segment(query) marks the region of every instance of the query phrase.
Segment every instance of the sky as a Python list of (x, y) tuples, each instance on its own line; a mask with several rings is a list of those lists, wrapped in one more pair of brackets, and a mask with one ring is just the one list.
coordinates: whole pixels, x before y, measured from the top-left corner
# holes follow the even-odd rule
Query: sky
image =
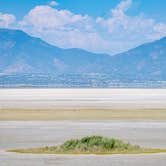
[(51, 44), (64, 48), (80, 48), (99, 53), (107, 53), (113, 55), (128, 50), (144, 43), (154, 41), (166, 36), (166, 13), (165, 8), (166, 4), (166, 0), (58, 0), (54, 1), (46, 0), (0, 0), (0, 28), (19, 29), (24, 31), (33, 36), (39, 37)]

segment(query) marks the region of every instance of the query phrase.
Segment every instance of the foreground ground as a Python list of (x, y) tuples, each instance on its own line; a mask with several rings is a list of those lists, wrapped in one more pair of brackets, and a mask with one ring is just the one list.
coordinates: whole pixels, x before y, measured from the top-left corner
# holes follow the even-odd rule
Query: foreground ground
[(142, 165), (151, 166), (165, 166), (166, 160), (166, 154), (157, 154), (125, 155), (116, 155), (100, 156), (92, 155), (88, 156), (82, 155), (47, 155), (7, 153), (6, 150), (11, 149), (17, 149), (58, 145), (71, 138), (80, 138), (84, 136), (99, 135), (117, 138), (146, 148), (153, 148), (166, 149), (166, 98), (166, 89), (80, 89), (11, 89), (0, 89), (0, 166), (34, 166), (38, 165), (43, 166), (55, 166), (53, 165), (62, 166), (89, 166), (93, 165), (98, 166), (138, 166)]
[(166, 122), (158, 121), (124, 121), (118, 120), (120, 121), (54, 121), (56, 122), (50, 121), (46, 122), (38, 121), (30, 121), (26, 122), (22, 121), (6, 121), (0, 122), (0, 149), (2, 150), (6, 149), (27, 148), (49, 146), (60, 144), (69, 139), (74, 138), (80, 138), (84, 136), (99, 135), (117, 138), (131, 143), (132, 144), (140, 145), (141, 147), (154, 148), (161, 148), (166, 149)]
[(0, 153), (0, 158), (1, 166), (39, 166), (89, 166), (138, 166), (165, 166), (166, 160), (166, 154), (159, 154), (143, 155), (145, 154), (137, 155), (113, 155), (109, 156), (107, 155), (103, 156), (97, 155), (99, 156), (93, 155), (88, 155), (90, 156), (82, 155), (77, 156), (73, 155), (50, 155), (26, 154), (5, 153), (1, 154)]
[(78, 155), (85, 154), (89, 155), (90, 154), (102, 155), (125, 154), (143, 154), (162, 153), (166, 153), (166, 149), (165, 149), (144, 148), (137, 145), (133, 145), (128, 142), (113, 138), (109, 137), (97, 136), (87, 136), (79, 139), (71, 139), (66, 141), (62, 144), (54, 146), (48, 146), (37, 148), (20, 149), (16, 149), (8, 150), (8, 152), (26, 153), (37, 154), (69, 154), (69, 155), (73, 154)]
[(143, 147), (152, 148), (162, 148), (166, 149), (166, 122), (158, 121), (75, 121), (43, 122), (37, 121), (39, 122), (31, 121), (27, 122), (19, 121), (11, 122), (5, 121), (0, 123), (0, 162), (2, 166), (20, 166), (24, 163), (25, 166), (34, 166), (39, 165), (44, 166), (46, 165), (51, 166), (55, 165), (62, 166), (70, 166), (84, 165), (88, 166), (92, 165), (99, 166), (110, 166), (110, 162), (114, 166), (138, 166), (142, 165), (151, 166), (165, 166), (166, 158), (166, 154), (159, 154), (126, 155), (100, 156), (91, 155), (89, 156), (80, 155), (82, 156), (77, 156), (72, 155), (68, 156), (62, 155), (38, 155), (24, 154), (8, 153), (4, 150), (19, 148), (28, 148), (35, 147), (50, 146), (60, 144), (69, 139), (74, 138), (80, 138), (84, 136), (91, 135), (101, 135), (111, 137), (119, 138), (128, 142), (139, 145)]

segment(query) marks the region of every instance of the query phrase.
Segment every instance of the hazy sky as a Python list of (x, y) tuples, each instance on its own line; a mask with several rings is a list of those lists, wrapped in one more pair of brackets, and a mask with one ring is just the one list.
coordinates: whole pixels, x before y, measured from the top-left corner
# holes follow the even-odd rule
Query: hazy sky
[(95, 52), (103, 52), (113, 54), (127, 50), (143, 43), (155, 40), (160, 38), (166, 36), (166, 0), (59, 0), (55, 1), (43, 0), (0, 0), (0, 28), (8, 28), (21, 29), (34, 36), (39, 37), (48, 42), (57, 46), (66, 48), (73, 47), (81, 48)]

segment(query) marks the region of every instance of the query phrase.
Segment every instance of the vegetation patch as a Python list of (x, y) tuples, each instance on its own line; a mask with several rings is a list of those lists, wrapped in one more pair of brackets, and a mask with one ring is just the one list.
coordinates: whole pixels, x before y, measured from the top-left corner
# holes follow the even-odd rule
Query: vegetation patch
[(166, 152), (166, 150), (156, 149), (148, 149), (142, 148), (136, 145), (132, 145), (128, 143), (126, 143), (118, 139), (110, 138), (99, 136), (93, 136), (89, 137), (85, 137), (81, 139), (72, 139), (65, 142), (61, 145), (57, 146), (46, 147), (40, 148), (22, 149), (10, 150), (10, 152), (29, 153), (37, 153), (56, 154), (130, 154), (149, 153), (155, 153)]

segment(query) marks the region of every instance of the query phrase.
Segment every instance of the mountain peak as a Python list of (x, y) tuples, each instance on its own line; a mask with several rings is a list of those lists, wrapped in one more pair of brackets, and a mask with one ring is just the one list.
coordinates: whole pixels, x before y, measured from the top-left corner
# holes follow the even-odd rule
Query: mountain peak
[(22, 40), (23, 41), (31, 38), (28, 34), (20, 30), (8, 29), (0, 29), (0, 39), (3, 40)]

